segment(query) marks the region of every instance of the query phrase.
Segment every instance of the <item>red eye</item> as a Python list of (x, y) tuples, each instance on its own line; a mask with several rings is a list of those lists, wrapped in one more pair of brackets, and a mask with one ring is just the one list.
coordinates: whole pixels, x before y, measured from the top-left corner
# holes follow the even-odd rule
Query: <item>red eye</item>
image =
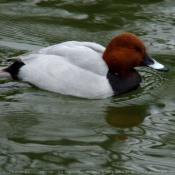
[(131, 48), (132, 51), (136, 51), (136, 49), (135, 48)]
[(141, 52), (142, 50), (140, 48), (136, 47), (134, 48), (129, 48), (133, 51)]

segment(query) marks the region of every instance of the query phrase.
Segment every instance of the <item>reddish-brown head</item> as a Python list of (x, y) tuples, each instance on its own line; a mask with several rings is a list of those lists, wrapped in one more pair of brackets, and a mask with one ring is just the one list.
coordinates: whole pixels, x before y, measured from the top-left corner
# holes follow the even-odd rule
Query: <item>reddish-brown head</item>
[(143, 43), (136, 35), (129, 33), (122, 33), (111, 40), (106, 49), (103, 55), (103, 58), (104, 60), (107, 64), (110, 70), (111, 70), (114, 72), (120, 73), (121, 72), (126, 72), (132, 70), (134, 67), (139, 66), (144, 59), (146, 51), (145, 45)]

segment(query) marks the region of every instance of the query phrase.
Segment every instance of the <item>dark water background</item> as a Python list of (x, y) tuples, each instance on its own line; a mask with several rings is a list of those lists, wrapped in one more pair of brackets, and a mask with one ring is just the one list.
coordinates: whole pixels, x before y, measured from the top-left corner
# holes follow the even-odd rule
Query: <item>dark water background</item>
[(68, 40), (91, 41), (99, 43), (106, 46), (112, 37), (124, 31), (132, 32), (141, 37), (150, 53), (160, 62), (169, 67), (170, 71), (166, 73), (159, 72), (146, 68), (138, 68), (143, 80), (140, 88), (136, 91), (119, 96), (101, 100), (89, 100), (56, 94), (35, 88), (27, 84), (14, 82), (10, 79), (0, 79), (0, 173), (5, 174), (9, 172), (20, 174), (70, 174), (132, 174), (175, 174), (175, 69), (175, 0), (169, 0), (98, 0), (0, 0), (0, 66), (6, 66), (5, 58), (18, 55), (26, 52)]

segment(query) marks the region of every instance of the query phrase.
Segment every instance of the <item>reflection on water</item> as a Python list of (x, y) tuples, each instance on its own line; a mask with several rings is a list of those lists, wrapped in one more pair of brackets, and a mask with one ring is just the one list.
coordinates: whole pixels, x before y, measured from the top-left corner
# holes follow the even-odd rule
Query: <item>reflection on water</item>
[(106, 122), (112, 126), (118, 127), (121, 128), (131, 128), (133, 127), (141, 124), (146, 116), (143, 112), (144, 111), (143, 107), (138, 106), (134, 106), (134, 109), (133, 106), (128, 106), (126, 111), (126, 107), (111, 107), (107, 108), (106, 121)]
[[(0, 145), (1, 151), (0, 155), (1, 169), (6, 170), (88, 170), (131, 171), (135, 171), (142, 175), (146, 170), (148, 173), (166, 171), (162, 174), (171, 174), (167, 171), (174, 171), (175, 162), (174, 147), (175, 141), (174, 137), (175, 95), (174, 89), (175, 85), (174, 78), (175, 72), (174, 67), (175, 63), (174, 58), (174, 36), (175, 30), (174, 25), (175, 9), (173, 0), (139, 1), (111, 1), (85, 0), (81, 1), (67, 0), (25, 0), (21, 1), (7, 0), (0, 1), (0, 21), (1, 25), (0, 36), (0, 66), (6, 66), (5, 58), (18, 55), (32, 50), (36, 50), (42, 47), (68, 40), (91, 41), (99, 43), (106, 46), (110, 39), (119, 33), (126, 31), (132, 32), (140, 36), (143, 40), (149, 51), (155, 59), (169, 67), (170, 72), (166, 73), (159, 72), (146, 68), (137, 68), (142, 77), (142, 82), (139, 88), (135, 91), (115, 97), (101, 100), (89, 100), (56, 94), (40, 90), (24, 83), (18, 83), (6, 78), (0, 79)], [(84, 174), (93, 174), (89, 172)]]

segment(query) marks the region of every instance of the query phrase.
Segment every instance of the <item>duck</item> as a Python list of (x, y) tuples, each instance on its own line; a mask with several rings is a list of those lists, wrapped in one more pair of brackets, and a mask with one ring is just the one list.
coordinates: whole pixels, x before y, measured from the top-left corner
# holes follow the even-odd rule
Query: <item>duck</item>
[(13, 61), (13, 63), (7, 67), (3, 69), (3, 72), (9, 73), (14, 80), (26, 82), (44, 90), (66, 95), (90, 99), (103, 99), (129, 92), (137, 89), (142, 81), (139, 72), (134, 68), (141, 66), (146, 66), (156, 70), (167, 72), (169, 69), (162, 64), (158, 62), (150, 55), (141, 39), (133, 33), (125, 32), (114, 37), (109, 43), (106, 48), (103, 46), (94, 42), (72, 41), (68, 41), (47, 47), (21, 55), (6, 59), (9, 61)]

